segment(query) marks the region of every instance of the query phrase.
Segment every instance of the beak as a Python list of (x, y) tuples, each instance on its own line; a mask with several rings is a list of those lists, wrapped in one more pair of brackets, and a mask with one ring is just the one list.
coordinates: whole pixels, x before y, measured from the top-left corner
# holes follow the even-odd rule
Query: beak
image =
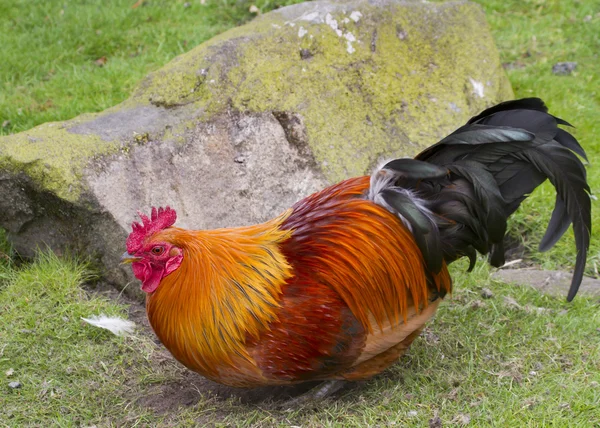
[(135, 262), (141, 260), (141, 258), (130, 254), (128, 252), (124, 252), (120, 259), (122, 265), (123, 264), (130, 264)]

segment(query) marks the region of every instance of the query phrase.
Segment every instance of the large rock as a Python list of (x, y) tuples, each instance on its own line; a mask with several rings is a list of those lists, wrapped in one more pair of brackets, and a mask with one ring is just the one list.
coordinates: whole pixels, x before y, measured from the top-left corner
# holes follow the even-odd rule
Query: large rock
[(95, 256), (108, 280), (122, 287), (132, 278), (118, 264), (129, 225), (138, 209), (147, 212), (152, 205), (170, 205), (178, 211), (180, 226), (202, 228), (242, 225), (265, 220), (328, 183), (368, 172), (381, 160), (394, 156), (411, 156), (455, 128), (481, 109), (513, 96), (480, 7), (470, 2), (434, 3), (359, 0), (346, 2), (313, 2), (287, 7), (270, 13), (208, 41), (147, 77), (127, 101), (100, 114), (86, 114), (65, 122), (45, 124), (25, 132), (0, 139), (0, 225), (7, 229), (16, 249), (27, 257), (41, 244), (60, 251), (69, 248)]

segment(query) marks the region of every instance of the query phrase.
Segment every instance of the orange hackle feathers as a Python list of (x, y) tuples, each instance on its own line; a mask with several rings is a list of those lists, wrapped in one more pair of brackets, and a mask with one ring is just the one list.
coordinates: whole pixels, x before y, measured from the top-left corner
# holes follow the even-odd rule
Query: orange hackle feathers
[(175, 272), (164, 278), (158, 290), (147, 298), (147, 310), (150, 322), (159, 337), (176, 358), (187, 366), (210, 376), (215, 376), (221, 367), (233, 364), (233, 356), (250, 359), (244, 346), (247, 337), (256, 337), (277, 319), (278, 302), (282, 286), (292, 273), (289, 265), (279, 250), (279, 244), (290, 236), (291, 231), (281, 230), (280, 225), (290, 213), (288, 212), (270, 222), (245, 228), (204, 231), (189, 231), (173, 227), (160, 232), (153, 239), (169, 242), (183, 249), (184, 255), (181, 265)]

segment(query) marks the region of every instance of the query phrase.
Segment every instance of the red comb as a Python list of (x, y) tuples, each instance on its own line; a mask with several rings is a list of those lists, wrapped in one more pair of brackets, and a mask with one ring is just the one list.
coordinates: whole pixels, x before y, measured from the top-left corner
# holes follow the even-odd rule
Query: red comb
[(151, 217), (149, 218), (138, 210), (138, 214), (142, 220), (142, 224), (135, 222), (132, 223), (132, 231), (128, 237), (126, 243), (127, 251), (130, 253), (134, 253), (142, 247), (144, 239), (148, 236), (154, 233), (169, 227), (175, 223), (177, 216), (175, 210), (174, 210), (167, 206), (166, 208), (161, 207), (157, 209), (152, 206)]

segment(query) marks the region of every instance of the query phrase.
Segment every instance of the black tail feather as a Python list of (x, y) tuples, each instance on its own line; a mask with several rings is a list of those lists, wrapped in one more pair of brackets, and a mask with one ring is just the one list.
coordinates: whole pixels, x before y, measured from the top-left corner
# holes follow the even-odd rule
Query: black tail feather
[[(582, 280), (591, 233), (591, 206), (585, 168), (578, 155), (587, 160), (585, 152), (577, 140), (557, 125), (571, 126), (566, 122), (549, 114), (543, 102), (535, 97), (501, 103), (488, 109), (471, 119), (462, 127), (418, 155), (414, 161), (404, 159), (390, 162), (383, 168), (395, 172), (397, 180), (390, 185), (397, 190), (386, 191), (384, 199), (400, 215), (412, 225), (416, 240), (433, 271), (441, 265), (434, 252), (440, 247), (445, 261), (449, 263), (464, 255), (469, 257), (471, 270), (474, 264), (475, 249), (482, 253), (490, 253), (490, 263), (496, 267), (504, 264), (503, 238), (506, 230), (506, 220), (535, 188), (548, 178), (557, 190), (556, 204), (546, 232), (540, 244), (540, 250), (545, 251), (553, 246), (573, 222), (577, 252), (574, 274), (567, 299), (572, 301)], [(413, 195), (420, 203), (414, 204), (407, 195)]]
[(568, 215), (566, 206), (561, 197), (557, 193), (555, 206), (550, 220), (545, 234), (539, 245), (539, 251), (545, 252), (554, 246), (563, 235), (571, 224), (571, 220)]

